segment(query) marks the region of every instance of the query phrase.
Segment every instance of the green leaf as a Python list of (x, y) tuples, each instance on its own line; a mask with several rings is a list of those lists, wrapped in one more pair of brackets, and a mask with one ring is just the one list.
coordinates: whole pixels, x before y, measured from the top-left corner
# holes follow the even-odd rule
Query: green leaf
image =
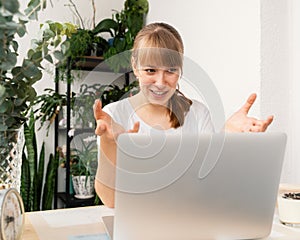
[(113, 34), (112, 30), (116, 31), (118, 28), (118, 24), (115, 20), (111, 19), (104, 19), (98, 23), (92, 32), (96, 35), (97, 34), (103, 32), (109, 32), (113, 37)]
[(39, 45), (39, 41), (36, 39), (32, 39), (31, 42), (31, 47), (32, 49), (36, 49)]
[(8, 128), (9, 127), (5, 124), (0, 123), (0, 131), (6, 131)]
[[(29, 166), (30, 176), (30, 184), (31, 182), (30, 189), (30, 193), (32, 200), (33, 201), (34, 201), (34, 190), (35, 188), (34, 184), (34, 180), (36, 176), (37, 168), (37, 149), (35, 131), (35, 122), (33, 112), (31, 110), (28, 126), (25, 122), (24, 127), (24, 132), (25, 142), (27, 153), (27, 157)], [(35, 205), (34, 202), (33, 202), (32, 207), (37, 205)]]
[(59, 160), (59, 155), (56, 151), (56, 153), (54, 157), (53, 154), (50, 154), (49, 161), (47, 167), (46, 177), (45, 180), (43, 197), (42, 208), (42, 210), (48, 210), (52, 209), (53, 196), (54, 196), (55, 181), (57, 173), (57, 171)]
[(24, 11), (28, 18), (31, 19), (37, 19), (37, 14), (40, 10), (45, 8), (46, 6), (46, 0), (31, 0), (28, 4), (26, 9)]
[(43, 181), (44, 171), (45, 153), (45, 142), (43, 142), (40, 152), (38, 166), (39, 164), (38, 168), (35, 185), (36, 185), (36, 206), (37, 204), (36, 208), (39, 210), (40, 210), (40, 206), (42, 194)]
[(32, 55), (31, 59), (36, 63), (42, 61), (42, 51), (37, 51)]
[(15, 22), (7, 22), (5, 23), (6, 29), (14, 30), (17, 30), (20, 26), (20, 24)]
[(0, 114), (6, 113), (9, 108), (9, 106), (8, 102), (3, 102), (0, 106)]
[(20, 67), (14, 67), (12, 70), (12, 74), (14, 78), (14, 81), (18, 82), (19, 81), (23, 80), (24, 78), (24, 76), (22, 72), (22, 68)]
[(45, 41), (47, 41), (54, 37), (55, 35), (55, 33), (49, 29), (45, 29), (43, 33), (43, 37)]
[(53, 59), (52, 59), (51, 55), (46, 55), (45, 57), (44, 55), (44, 60), (45, 58), (48, 62), (53, 63)]
[(19, 27), (17, 29), (17, 34), (20, 36), (18, 37), (23, 37), (26, 33), (26, 29), (25, 25), (19, 25)]
[(26, 100), (26, 96), (25, 98), (18, 98), (14, 101), (15, 105), (16, 107), (17, 105), (17, 107), (22, 105)]
[(9, 52), (8, 52), (6, 56), (6, 58), (4, 62), (2, 62), (1, 66), (0, 64), (0, 69), (2, 69), (4, 71), (10, 70), (12, 68), (16, 65), (17, 59), (17, 55), (15, 53)]
[(7, 1), (2, 1), (3, 7), (7, 10), (12, 13), (17, 13), (19, 9), (19, 1), (17, 0), (5, 0)]
[(17, 41), (12, 41), (12, 46), (15, 52), (17, 52), (18, 48), (18, 46), (19, 46)]
[(53, 54), (54, 56), (57, 60), (62, 61), (66, 58), (65, 57), (62, 52), (61, 52), (57, 50), (56, 51), (55, 50)]
[(26, 60), (26, 58), (23, 62), (22, 68), (21, 70), (24, 76), (29, 80), (35, 80), (41, 77), (42, 74), (40, 69), (38, 69), (38, 68), (34, 63), (29, 60)]
[(29, 49), (27, 53), (27, 56), (30, 60), (32, 57), (32, 55), (36, 52), (32, 49)]
[(24, 145), (22, 153), (22, 158), (21, 177), (21, 187), (20, 191), (22, 199), (23, 199), (25, 211), (27, 212), (31, 211), (30, 192), (30, 173), (29, 164), (25, 154), (25, 145)]

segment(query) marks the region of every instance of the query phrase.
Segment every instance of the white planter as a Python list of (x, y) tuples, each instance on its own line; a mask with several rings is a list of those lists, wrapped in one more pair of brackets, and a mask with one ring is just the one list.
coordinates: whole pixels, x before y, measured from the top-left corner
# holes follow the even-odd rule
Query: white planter
[(90, 198), (94, 196), (94, 178), (89, 176), (88, 177), (84, 176), (72, 176), (72, 180), (75, 193), (75, 197), (78, 198), (83, 199)]
[(24, 138), (23, 127), (19, 128), (21, 129), (15, 130), (0, 131), (0, 188), (16, 188), (20, 193), (21, 179), (21, 175), (22, 155), (22, 151), (25, 140)]
[(279, 194), (278, 197), (278, 212), (280, 221), (284, 223), (284, 224), (288, 224), (296, 226), (300, 226), (300, 201), (299, 199), (295, 199), (283, 198), (283, 194)]

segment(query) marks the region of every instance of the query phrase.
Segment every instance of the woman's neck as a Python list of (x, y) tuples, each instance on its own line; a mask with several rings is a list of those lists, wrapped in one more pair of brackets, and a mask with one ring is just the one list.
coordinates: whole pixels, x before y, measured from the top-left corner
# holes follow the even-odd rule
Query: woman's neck
[(169, 112), (167, 107), (162, 105), (154, 104), (151, 103), (145, 99), (144, 95), (141, 93), (139, 93), (134, 96), (130, 97), (129, 100), (134, 109), (136, 114), (146, 123), (151, 126), (157, 128), (167, 129), (171, 128)]

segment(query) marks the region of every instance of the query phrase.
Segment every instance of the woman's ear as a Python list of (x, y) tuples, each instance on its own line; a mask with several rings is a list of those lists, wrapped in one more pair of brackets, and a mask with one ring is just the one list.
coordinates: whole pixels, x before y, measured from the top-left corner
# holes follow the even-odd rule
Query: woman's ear
[(137, 65), (135, 60), (132, 56), (131, 60), (131, 64), (133, 72), (137, 79), (139, 77), (139, 73), (137, 69)]

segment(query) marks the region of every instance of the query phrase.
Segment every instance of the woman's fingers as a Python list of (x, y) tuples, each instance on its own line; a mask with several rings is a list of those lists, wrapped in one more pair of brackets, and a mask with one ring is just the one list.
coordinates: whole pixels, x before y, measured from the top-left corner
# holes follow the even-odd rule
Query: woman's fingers
[(133, 128), (133, 129), (126, 131), (129, 133), (137, 133), (139, 131), (140, 123), (141, 122), (135, 122)]
[(244, 102), (244, 104), (239, 111), (241, 111), (247, 114), (254, 103), (256, 99), (257, 95), (254, 93), (252, 93), (248, 98), (246, 102), (245, 104)]
[(100, 119), (98, 120), (97, 121), (97, 125), (95, 130), (95, 134), (101, 136), (107, 129), (107, 123), (104, 121)]
[(102, 108), (102, 104), (100, 100), (98, 99), (96, 99), (93, 106), (94, 114), (94, 118), (97, 120), (101, 119), (101, 118), (103, 114)]

